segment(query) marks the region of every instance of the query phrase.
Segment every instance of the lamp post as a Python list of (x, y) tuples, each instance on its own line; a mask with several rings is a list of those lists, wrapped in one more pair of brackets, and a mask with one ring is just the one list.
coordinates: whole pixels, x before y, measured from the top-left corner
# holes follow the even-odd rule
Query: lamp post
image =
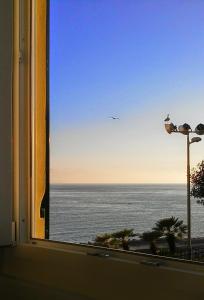
[(187, 137), (187, 218), (188, 236), (188, 247), (190, 251), (190, 257), (192, 260), (192, 253), (191, 236), (191, 207), (190, 190), (190, 145), (193, 143), (201, 141), (201, 138), (199, 137), (193, 137), (190, 142), (189, 134), (188, 132)]
[(193, 137), (190, 141), (190, 134), (204, 135), (204, 124), (200, 124), (196, 127), (194, 131), (191, 129), (190, 125), (186, 123), (177, 127), (177, 126), (170, 122), (169, 114), (165, 120), (165, 128), (166, 130), (169, 134), (174, 133), (180, 133), (184, 135), (186, 135), (187, 139), (187, 220), (188, 236), (187, 243), (190, 254), (190, 259), (192, 259), (192, 255), (191, 234), (191, 211), (190, 190), (190, 145), (193, 143), (202, 141), (200, 137)]

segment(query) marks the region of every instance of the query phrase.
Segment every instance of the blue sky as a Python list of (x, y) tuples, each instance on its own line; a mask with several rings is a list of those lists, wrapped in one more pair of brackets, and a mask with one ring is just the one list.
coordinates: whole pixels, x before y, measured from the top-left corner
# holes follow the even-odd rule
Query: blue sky
[[(169, 136), (165, 134), (162, 121), (168, 112), (178, 125), (187, 121), (194, 126), (204, 121), (204, 5), (204, 1), (182, 1), (106, 0), (50, 0), (50, 96), (51, 118), (51, 181), (56, 182), (131, 182), (185, 182), (185, 142), (183, 137), (177, 135)], [(201, 160), (204, 147), (201, 142), (193, 147), (192, 166)], [(114, 121), (108, 118), (111, 114), (119, 116), (120, 120)]]

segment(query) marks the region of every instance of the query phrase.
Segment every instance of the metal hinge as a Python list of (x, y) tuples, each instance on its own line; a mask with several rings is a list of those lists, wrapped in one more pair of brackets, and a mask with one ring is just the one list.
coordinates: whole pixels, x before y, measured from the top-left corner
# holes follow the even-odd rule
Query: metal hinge
[(166, 264), (166, 262), (162, 261), (148, 260), (144, 260), (140, 262), (142, 264), (155, 267), (165, 266)]
[(109, 258), (110, 256), (110, 254), (106, 252), (87, 252), (87, 255), (94, 256), (102, 258)]

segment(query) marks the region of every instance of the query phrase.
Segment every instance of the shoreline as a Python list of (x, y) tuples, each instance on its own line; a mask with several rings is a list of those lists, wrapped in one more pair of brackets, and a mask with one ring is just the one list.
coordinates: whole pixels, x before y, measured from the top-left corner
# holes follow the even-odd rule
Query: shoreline
[[(131, 240), (129, 244), (131, 250), (146, 250), (150, 248), (150, 246), (148, 242), (140, 240)], [(204, 237), (196, 237), (191, 239), (192, 247), (199, 248), (204, 248)], [(160, 248), (168, 248), (168, 245), (164, 238), (161, 240), (156, 241), (156, 245)], [(185, 246), (187, 246), (187, 238), (184, 238), (186, 239), (176, 241), (176, 246), (177, 248), (181, 248)]]

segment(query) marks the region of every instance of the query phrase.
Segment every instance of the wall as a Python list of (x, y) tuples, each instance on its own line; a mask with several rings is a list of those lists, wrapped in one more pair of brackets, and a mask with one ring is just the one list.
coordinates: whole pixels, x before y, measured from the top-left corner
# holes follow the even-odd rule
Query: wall
[(11, 210), (12, 202), (12, 11), (12, 0), (5, 0), (0, 2), (0, 75), (0, 179), (1, 177), (0, 184), (0, 245), (11, 244), (12, 234), (11, 230), (12, 208)]

